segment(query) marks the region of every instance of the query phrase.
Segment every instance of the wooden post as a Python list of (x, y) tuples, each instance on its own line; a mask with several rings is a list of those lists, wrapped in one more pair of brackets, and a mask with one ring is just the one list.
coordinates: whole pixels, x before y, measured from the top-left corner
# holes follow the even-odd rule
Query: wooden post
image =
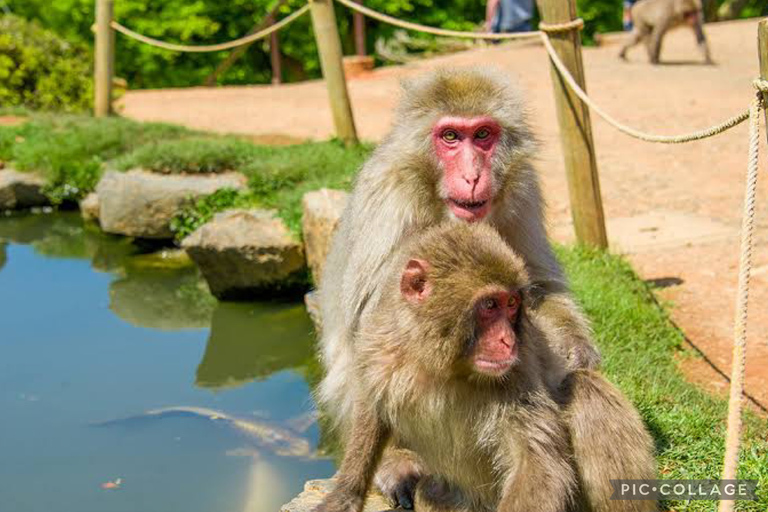
[[(577, 241), (582, 244), (605, 249), (608, 244), (605, 226), (597, 166), (588, 107), (572, 92), (551, 62), (551, 75), (554, 89), (562, 147), (567, 175), (572, 215)], [(550, 34), (553, 47), (578, 84), (586, 91), (579, 30), (561, 32)], [(537, 0), (542, 21), (551, 24), (568, 22), (576, 19), (576, 0)]]
[[(364, 15), (358, 12), (353, 12), (353, 26), (356, 54), (359, 56), (366, 56), (366, 34), (365, 19)], [(363, 4), (363, 0), (357, 0), (357, 3)]]
[(343, 69), (341, 44), (332, 0), (310, 0), (312, 22), (318, 49), (322, 71), (328, 91), (333, 118), (337, 136), (347, 144), (354, 144), (358, 142), (350, 101)]
[[(270, 60), (272, 72), (272, 79), (271, 81), (273, 85), (278, 85), (282, 83), (282, 73), (281, 58), (279, 44), (279, 36), (277, 31), (270, 34)], [(271, 25), (275, 23), (275, 17), (271, 13), (268, 17), (268, 24)]]
[[(760, 70), (760, 77), (764, 80), (768, 80), (768, 19), (764, 19), (758, 23), (758, 50)], [(766, 127), (768, 127), (768, 109), (764, 109)], [(764, 104), (768, 106), (768, 93), (763, 93)], [(768, 137), (768, 128), (766, 128), (766, 134)]]
[(113, 0), (96, 0), (96, 24), (95, 47), (94, 78), (94, 116), (103, 117), (112, 113), (112, 95), (114, 60), (114, 32), (110, 24), (113, 19)]

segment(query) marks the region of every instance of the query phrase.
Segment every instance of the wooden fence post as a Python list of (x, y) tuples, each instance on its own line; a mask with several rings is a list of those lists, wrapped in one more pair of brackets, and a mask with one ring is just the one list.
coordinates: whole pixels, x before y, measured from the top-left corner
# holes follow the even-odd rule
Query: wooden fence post
[[(362, 13), (354, 12), (353, 15), (353, 27), (355, 44), (356, 54), (359, 56), (366, 56), (366, 36), (365, 17)], [(363, 4), (363, 0), (357, 0), (357, 3)]]
[[(279, 36), (277, 31), (270, 34), (270, 41), (269, 45), (270, 49), (270, 61), (272, 72), (272, 76), (271, 83), (274, 85), (278, 85), (282, 83), (282, 66), (279, 42)], [(271, 14), (266, 18), (269, 25), (275, 24), (276, 18)]]
[[(758, 51), (760, 67), (760, 77), (764, 80), (768, 80), (768, 19), (764, 19), (758, 23)], [(768, 106), (768, 92), (764, 92), (763, 95), (764, 104)], [(768, 127), (768, 109), (764, 109), (766, 125)], [(768, 128), (766, 130), (768, 133)]]
[(358, 140), (344, 73), (343, 69), (341, 44), (332, 0), (310, 0), (312, 22), (318, 49), (322, 71), (328, 91), (333, 118), (337, 136), (347, 144), (356, 144)]
[(95, 60), (94, 65), (94, 116), (103, 117), (112, 113), (112, 95), (114, 64), (114, 32), (110, 25), (113, 19), (113, 0), (96, 0)]
[[(562, 146), (568, 182), (571, 209), (577, 241), (582, 244), (605, 249), (608, 244), (589, 111), (587, 106), (572, 92), (551, 62), (551, 75), (553, 83)], [(563, 62), (579, 85), (586, 91), (582, 58), (580, 35), (577, 30), (572, 30), (550, 34), (552, 45)], [(576, 19), (576, 0), (537, 0), (542, 22), (551, 24), (564, 23)]]

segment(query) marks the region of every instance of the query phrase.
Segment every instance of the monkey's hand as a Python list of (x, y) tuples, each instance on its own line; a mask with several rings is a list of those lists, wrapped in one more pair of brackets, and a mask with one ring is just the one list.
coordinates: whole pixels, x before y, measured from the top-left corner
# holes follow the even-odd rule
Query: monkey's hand
[(590, 338), (584, 339), (574, 339), (570, 352), (568, 356), (568, 365), (571, 370), (582, 369), (595, 370), (601, 365), (602, 357), (599, 351)]
[(390, 447), (385, 450), (380, 464), (374, 477), (374, 483), (394, 507), (401, 507), (405, 509), (414, 509), (414, 496), (416, 487), (423, 474), (423, 470), (416, 454), (409, 450)]
[(362, 511), (364, 499), (354, 493), (347, 492), (337, 488), (328, 494), (323, 500), (312, 512), (358, 512)]
[(531, 317), (538, 328), (545, 332), (550, 344), (550, 348), (566, 360), (568, 370), (587, 369), (597, 369), (601, 362), (601, 355), (592, 338), (592, 334), (588, 321), (578, 306), (567, 291), (560, 290), (553, 292), (548, 290), (548, 284), (542, 283), (536, 285), (531, 312)]

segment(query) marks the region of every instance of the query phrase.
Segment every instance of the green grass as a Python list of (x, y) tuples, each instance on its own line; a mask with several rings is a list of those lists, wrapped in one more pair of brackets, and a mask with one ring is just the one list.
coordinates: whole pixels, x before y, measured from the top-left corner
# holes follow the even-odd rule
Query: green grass
[(47, 193), (56, 204), (78, 200), (94, 189), (105, 168), (124, 170), (142, 168), (161, 173), (197, 173), (239, 171), (248, 177), (250, 186), (247, 192), (234, 193), (225, 191), (181, 213), (175, 224), (178, 237), (182, 238), (223, 208), (235, 206), (275, 208), (294, 233), (300, 233), (301, 201), (302, 193), (322, 187), (348, 188), (354, 173), (370, 151), (370, 147), (346, 148), (338, 141), (312, 142), (289, 146), (266, 146), (254, 144), (241, 137), (199, 133), (177, 126), (155, 123), (140, 123), (121, 118), (96, 119), (86, 116), (38, 114), (15, 110), (16, 114), (29, 114), (30, 121), (20, 126), (0, 126), (0, 160), (9, 161), (17, 170), (41, 172), (48, 182)]
[[(577, 248), (559, 249), (559, 255), (570, 277), (574, 291), (593, 322), (596, 336), (604, 357), (604, 371), (611, 381), (617, 384), (637, 406), (656, 440), (660, 477), (667, 479), (691, 479), (720, 478), (723, 457), (727, 406), (725, 400), (712, 396), (685, 380), (675, 361), (675, 355), (690, 352), (683, 348), (683, 337), (656, 303), (652, 301), (647, 287), (622, 258)], [(737, 502), (737, 511), (768, 511), (768, 422), (749, 413), (745, 419), (739, 478), (758, 479), (759, 502)], [(667, 510), (715, 511), (715, 502), (691, 502), (686, 509), (684, 503), (669, 503)]]

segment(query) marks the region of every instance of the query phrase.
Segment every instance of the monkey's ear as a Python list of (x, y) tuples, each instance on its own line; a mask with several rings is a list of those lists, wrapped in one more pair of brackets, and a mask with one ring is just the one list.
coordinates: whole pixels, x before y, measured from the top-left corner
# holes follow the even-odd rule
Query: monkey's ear
[(414, 258), (408, 261), (401, 277), (400, 287), (403, 297), (410, 302), (416, 304), (422, 302), (431, 293), (431, 286), (427, 279), (427, 273), (429, 269), (429, 263), (424, 260)]

